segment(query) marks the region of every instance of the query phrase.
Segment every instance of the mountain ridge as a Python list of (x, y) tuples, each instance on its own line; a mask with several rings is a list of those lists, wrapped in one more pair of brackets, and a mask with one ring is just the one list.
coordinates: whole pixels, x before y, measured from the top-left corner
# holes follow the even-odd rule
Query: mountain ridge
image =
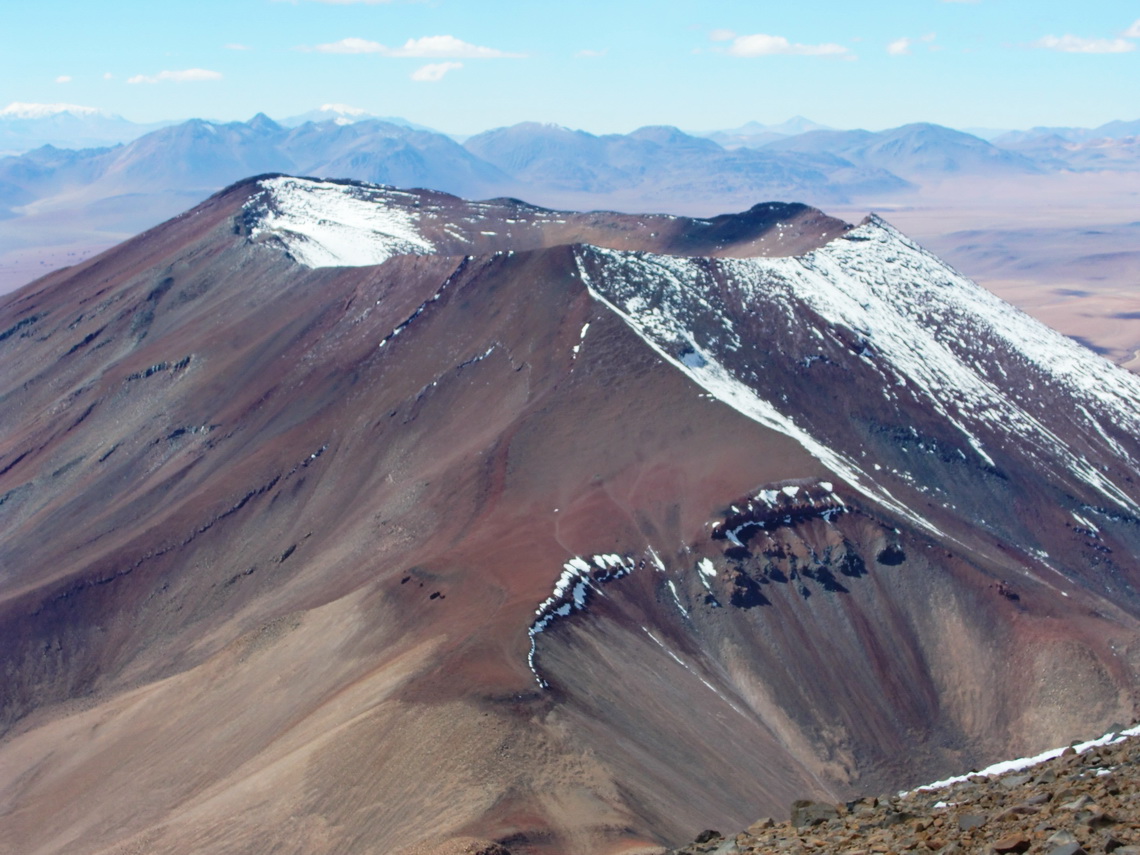
[[(1133, 718), (1140, 631), (1132, 419), (1140, 381), (1074, 346), (1059, 364), (1025, 358), (1057, 340), (1007, 308), (994, 309), (960, 276), (874, 217), (856, 228), (802, 206), (770, 204), (714, 220), (548, 211), (508, 200), (471, 203), (445, 194), (275, 176), (244, 180), (122, 246), (0, 298), (0, 344), (7, 366), (0, 398), (0, 506), (9, 533), (0, 548), (6, 731), (0, 831), (26, 851), (100, 851), (133, 845), (168, 854), (216, 849), (448, 851), (475, 839), (521, 852), (611, 852), (682, 843), (709, 823), (732, 828), (801, 796), (832, 799), (1059, 743), (1097, 722)], [(341, 226), (371, 229), (382, 252), (338, 267)], [(1120, 402), (1097, 399), (1084, 377), (1119, 385)]]
[[(740, 146), (663, 127), (601, 136), (530, 122), (478, 134), (459, 144), (455, 139), (417, 127), (354, 114), (351, 122), (339, 118), (287, 127), (260, 114), (247, 122), (221, 123), (197, 120), (163, 128), (116, 147), (75, 151), (47, 147), (0, 159), (0, 289), (18, 284), (39, 267), (105, 247), (175, 214), (242, 176), (270, 171), (348, 178), (409, 187), (429, 187), (470, 198), (521, 197), (552, 208), (603, 208), (705, 216), (750, 207), (759, 199), (785, 198), (813, 205), (883, 207), (905, 211), (963, 182), (1024, 182), (1039, 174), (1058, 180), (1075, 172), (1106, 176), (1136, 172), (1135, 146), (1128, 137), (1072, 143), (1040, 136), (999, 148), (975, 137), (930, 125), (913, 125), (884, 132), (815, 130)], [(41, 255), (45, 264), (29, 266)]]

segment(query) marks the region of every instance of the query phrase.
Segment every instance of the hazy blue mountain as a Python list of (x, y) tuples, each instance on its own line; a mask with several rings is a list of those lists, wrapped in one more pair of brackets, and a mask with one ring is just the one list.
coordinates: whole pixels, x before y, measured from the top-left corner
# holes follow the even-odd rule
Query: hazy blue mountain
[(971, 126), (957, 129), (959, 130), (990, 142), (1010, 132), (1010, 128), (996, 128)]
[(607, 139), (578, 130), (572, 130), (556, 125), (529, 122), (483, 132), (468, 139), (462, 147), (516, 179), (529, 184), (537, 182), (552, 188), (588, 192), (608, 192), (623, 184), (622, 172), (608, 163)]
[(249, 121), (220, 124), (196, 119), (152, 133), (120, 149), (109, 163), (101, 180), (127, 185), (132, 189), (204, 189), (225, 185), (251, 174), (273, 171), (287, 171), (296, 165), (279, 151), (278, 144), (286, 130), (260, 113)]
[(719, 130), (714, 132), (699, 134), (701, 136), (711, 137), (716, 134), (747, 136), (763, 134), (773, 134), (781, 136), (793, 136), (816, 130), (835, 130), (832, 127), (818, 123), (802, 116), (797, 115), (783, 122), (775, 124), (766, 124), (755, 121), (748, 122), (736, 128)]
[(1017, 149), (1036, 140), (1061, 140), (1067, 142), (1074, 142), (1089, 138), (1094, 134), (1093, 129), (1069, 127), (1051, 127), (1039, 126), (1026, 130), (1012, 130), (993, 138), (992, 142), (999, 147)]
[(827, 153), (841, 157), (858, 166), (882, 168), (912, 181), (958, 174), (1037, 173), (1042, 169), (1026, 156), (1000, 148), (975, 136), (934, 124), (916, 123), (880, 132), (855, 131), (813, 131), (765, 145), (765, 151)]
[(722, 146), (729, 149), (742, 147), (759, 148), (770, 142), (790, 136), (798, 135), (816, 130), (834, 130), (829, 127), (800, 116), (796, 116), (779, 124), (767, 125), (754, 121), (749, 122), (737, 128), (704, 133), (699, 135), (713, 140)]
[(498, 195), (512, 188), (512, 181), (495, 168), (477, 159), (448, 137), (370, 119), (349, 125), (306, 123), (297, 128), (286, 128), (260, 113), (248, 122), (216, 123), (196, 119), (155, 131), (123, 146), (73, 151), (46, 146), (17, 157), (0, 158), (0, 208), (9, 208), (36, 199), (82, 189), (84, 201), (131, 194), (145, 196), (167, 193), (204, 195), (251, 174), (285, 172), (435, 188), (471, 196)]
[(1126, 137), (1131, 137), (1140, 135), (1140, 119), (1129, 121), (1115, 120), (1100, 126), (1094, 132), (1101, 136), (1118, 139)]
[(330, 121), (343, 125), (376, 120), (418, 130), (435, 131), (430, 127), (413, 122), (401, 117), (389, 116), (380, 116), (352, 106), (340, 104), (324, 104), (319, 108), (279, 120), (280, 124), (285, 127), (296, 127), (309, 122), (318, 123)]
[(500, 170), (475, 156), (448, 136), (434, 132), (414, 129), (375, 118), (347, 124), (333, 122), (307, 123), (288, 131), (277, 144), (279, 149), (294, 164), (292, 171), (314, 176), (347, 178), (406, 187), (421, 187), (444, 190), (461, 196), (483, 198), (514, 191), (514, 182)]
[(1094, 128), (1054, 127), (1037, 127), (1023, 131), (1013, 131), (996, 138), (993, 142), (1003, 148), (1032, 158), (1047, 168), (1083, 171), (1134, 171), (1140, 169), (1140, 119), (1131, 121), (1115, 120)]
[(876, 168), (865, 169), (834, 155), (797, 152), (780, 153), (743, 148), (728, 151), (711, 139), (689, 135), (675, 128), (659, 126), (642, 128), (627, 135), (596, 135), (552, 125), (525, 123), (482, 133), (465, 141), (467, 150), (498, 167), (531, 190), (585, 194), (637, 194), (642, 198), (709, 198), (713, 196), (762, 199), (846, 199), (854, 190), (881, 192), (905, 189), (908, 185), (896, 176)]
[(1120, 139), (1140, 135), (1140, 119), (1128, 121), (1114, 120), (1094, 128), (1066, 127), (1051, 127), (1039, 126), (1024, 130), (1014, 130), (997, 137), (993, 140), (994, 144), (1007, 148), (1020, 150), (1043, 140), (1061, 139), (1066, 142), (1079, 143), (1100, 139)]
[(110, 145), (130, 141), (165, 125), (170, 122), (143, 124), (131, 122), (119, 116), (93, 108), (67, 104), (36, 104), (15, 102), (0, 110), (0, 154), (18, 154), (46, 145), (77, 149)]

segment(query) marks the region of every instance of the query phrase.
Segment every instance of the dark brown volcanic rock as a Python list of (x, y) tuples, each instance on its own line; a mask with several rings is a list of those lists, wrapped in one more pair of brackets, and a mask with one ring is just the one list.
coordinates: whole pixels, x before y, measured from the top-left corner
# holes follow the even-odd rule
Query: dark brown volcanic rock
[[(1067, 386), (1053, 364), (1028, 362), (1015, 317), (981, 315), (972, 292), (878, 221), (854, 230), (803, 206), (765, 206), (714, 220), (548, 212), (508, 200), (474, 204), (435, 194), (275, 178), (242, 185), (86, 264), (33, 283), (0, 303), (0, 612), (3, 740), (0, 754), (0, 852), (479, 852), (633, 852), (690, 839), (702, 827), (734, 828), (803, 796), (832, 801), (1044, 747), (1135, 713), (1137, 532), (1132, 387), (1097, 360), (1067, 374), (1102, 384)], [(874, 330), (812, 295), (828, 275), (835, 290), (884, 312)], [(917, 282), (914, 312), (900, 301), (899, 265)], [(308, 266), (348, 255), (363, 267)], [(915, 365), (896, 346), (911, 335)], [(974, 373), (930, 374), (965, 363)], [(852, 295), (864, 279), (883, 289)]]
[(1106, 745), (1083, 746), (1079, 752), (1070, 747), (1057, 756), (1012, 775), (969, 775), (946, 786), (851, 800), (839, 805), (804, 802), (821, 815), (831, 812), (824, 821), (809, 823), (795, 821), (804, 811), (793, 804), (789, 822), (758, 821), (743, 832), (726, 838), (718, 832), (705, 831), (689, 846), (674, 851), (673, 855), (692, 855), (715, 852), (724, 855), (754, 855), (776, 851), (798, 855), (809, 852), (938, 852), (947, 855), (963, 852), (1003, 853), (1032, 851), (1045, 853), (1118, 852), (1129, 855), (1140, 851), (1140, 815), (1137, 810), (1140, 780), (1137, 771), (1140, 748), (1135, 738)]

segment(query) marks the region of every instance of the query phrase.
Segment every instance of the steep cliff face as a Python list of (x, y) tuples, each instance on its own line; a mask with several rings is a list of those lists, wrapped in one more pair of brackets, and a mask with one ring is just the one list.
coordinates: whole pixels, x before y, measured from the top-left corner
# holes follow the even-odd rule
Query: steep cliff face
[(875, 218), (854, 229), (803, 206), (766, 205), (715, 220), (550, 212), (507, 200), (471, 204), (440, 194), (276, 177), (247, 182), (90, 262), (28, 286), (0, 304), (0, 627), (3, 665), (0, 836), (14, 852), (458, 851), (471, 840), (496, 840), (517, 851), (605, 852), (684, 842), (703, 826), (738, 827), (803, 795), (834, 797), (919, 782), (993, 759), (1030, 752), (1133, 716), (1136, 681), (1138, 381), (998, 302)]

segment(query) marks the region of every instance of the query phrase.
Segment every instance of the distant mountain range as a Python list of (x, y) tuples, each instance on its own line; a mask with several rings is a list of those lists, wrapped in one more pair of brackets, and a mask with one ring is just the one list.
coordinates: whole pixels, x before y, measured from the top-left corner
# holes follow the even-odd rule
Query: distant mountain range
[[(973, 135), (932, 124), (912, 124), (880, 132), (826, 129), (801, 117), (779, 126), (748, 125), (699, 137), (668, 126), (645, 127), (628, 134), (596, 135), (555, 125), (528, 123), (483, 132), (459, 144), (453, 138), (397, 118), (376, 118), (344, 105), (324, 105), (321, 109), (277, 123), (261, 113), (247, 122), (216, 123), (198, 119), (155, 129), (125, 144), (71, 150), (52, 144), (0, 159), (0, 217), (18, 217), (22, 206), (121, 211), (120, 199), (131, 198), (122, 229), (135, 232), (183, 209), (186, 204), (248, 175), (273, 171), (438, 189), (472, 198), (515, 195), (546, 205), (668, 209), (705, 203), (719, 211), (773, 198), (833, 205), (894, 196), (947, 176), (1029, 174), (1065, 170), (1140, 169), (1140, 147), (1130, 134), (1140, 123), (1116, 122), (1097, 130), (1115, 138), (1065, 128), (1006, 134), (993, 144)], [(87, 125), (90, 135), (110, 138), (130, 125), (120, 118), (63, 105), (13, 105), (1, 113), (0, 128)]]
[(320, 108), (297, 115), (281, 119), (280, 124), (286, 127), (296, 127), (309, 122), (319, 123), (331, 120), (339, 125), (353, 124), (362, 121), (377, 120), (418, 130), (435, 132), (433, 128), (415, 123), (401, 117), (383, 116), (370, 113), (362, 109), (342, 104), (324, 104)]
[[(77, 149), (107, 146), (130, 142), (155, 130), (180, 123), (176, 120), (148, 123), (136, 123), (97, 108), (63, 103), (49, 104), (14, 102), (0, 110), (0, 155), (18, 155), (46, 145), (62, 148)], [(306, 123), (331, 121), (341, 125), (376, 119), (418, 130), (434, 130), (399, 117), (381, 117), (344, 104), (324, 104), (320, 108), (282, 119), (280, 125), (293, 128)]]
[[(659, 212), (702, 216), (747, 209), (764, 200), (796, 201), (823, 207), (908, 205), (920, 191), (951, 179), (1021, 177), (1073, 171), (1140, 172), (1140, 122), (1112, 122), (1097, 129), (1047, 128), (1003, 134), (992, 141), (934, 124), (911, 124), (883, 131), (829, 129), (800, 116), (780, 125), (748, 124), (735, 129), (699, 135), (664, 126), (643, 127), (628, 134), (597, 135), (556, 125), (527, 123), (487, 131), (461, 141), (398, 117), (378, 118), (350, 106), (333, 104), (277, 122), (261, 113), (247, 121), (222, 123), (196, 119), (161, 127), (138, 125), (96, 110), (70, 105), (13, 104), (0, 112), (0, 150), (48, 139), (25, 153), (0, 158), (0, 291), (23, 282), (36, 268), (10, 266), (13, 252), (29, 258), (43, 247), (68, 247), (71, 256), (105, 247), (176, 214), (228, 184), (251, 175), (275, 172), (441, 190), (469, 198), (517, 197), (545, 207)], [(69, 136), (90, 147), (73, 148), (52, 142)], [(66, 260), (55, 251), (54, 260), (33, 260), (37, 268)]]
[(0, 110), (0, 154), (19, 154), (44, 145), (50, 145), (68, 148), (83, 148), (112, 145), (129, 141), (175, 122), (135, 123), (113, 114), (93, 108), (69, 104), (40, 104), (15, 102)]
[(44, 146), (24, 154), (0, 159), (0, 217), (18, 218), (21, 207), (38, 202), (37, 209), (113, 211), (126, 217), (120, 224), (124, 231), (138, 231), (185, 208), (186, 204), (248, 175), (273, 172), (355, 179), (376, 183), (437, 189), (472, 198), (525, 195), (528, 200), (554, 206), (589, 200), (591, 207), (683, 206), (701, 198), (747, 207), (759, 200), (807, 198), (816, 202), (845, 202), (859, 195), (897, 193), (911, 188), (909, 182), (874, 164), (858, 164), (827, 151), (725, 149), (712, 140), (689, 135), (670, 127), (642, 128), (630, 134), (597, 136), (556, 126), (527, 123), (479, 134), (461, 145), (445, 135), (377, 119), (342, 121), (340, 117), (288, 127), (260, 114), (247, 122), (215, 123), (197, 119), (156, 130), (122, 146), (77, 150)]
[(798, 115), (780, 124), (768, 125), (753, 121), (734, 129), (723, 130), (699, 134), (715, 141), (726, 148), (747, 147), (759, 147), (772, 141), (817, 130), (835, 130)]
[(933, 124), (919, 123), (875, 133), (862, 130), (845, 131), (815, 130), (769, 143), (763, 150), (770, 151), (827, 154), (844, 158), (851, 163), (864, 168), (878, 168), (917, 182), (947, 174), (968, 173), (972, 174), (1041, 172), (1045, 170), (1027, 156), (1001, 148), (972, 135)]
[(909, 189), (909, 183), (876, 166), (860, 166), (826, 152), (783, 152), (742, 149), (727, 150), (709, 138), (692, 136), (670, 126), (643, 127), (626, 135), (594, 135), (557, 126), (526, 123), (482, 133), (467, 140), (463, 146), (526, 188), (530, 196), (565, 205), (561, 194), (589, 195), (601, 201), (609, 198), (619, 203), (634, 196), (643, 204), (659, 206), (681, 199), (729, 197), (738, 205), (761, 200), (810, 197), (817, 202), (836, 202), (867, 193), (889, 193)]

